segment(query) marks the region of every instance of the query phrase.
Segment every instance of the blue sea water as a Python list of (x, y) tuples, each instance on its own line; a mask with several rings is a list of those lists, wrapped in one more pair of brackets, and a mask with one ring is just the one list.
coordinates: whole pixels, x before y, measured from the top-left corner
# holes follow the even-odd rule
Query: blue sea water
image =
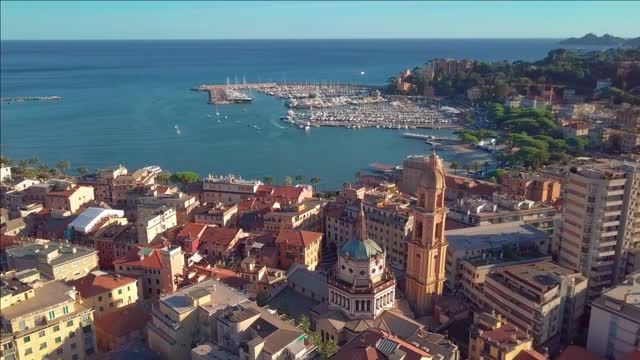
[[(63, 96), (61, 101), (2, 102), (0, 109), (0, 139), (3, 154), (14, 159), (37, 157), (52, 164), (64, 159), (70, 160), (72, 167), (86, 166), (92, 169), (119, 164), (132, 168), (155, 163), (171, 171), (191, 170), (203, 175), (237, 173), (248, 179), (272, 176), (279, 180), (286, 176), (320, 177), (322, 189), (334, 189), (352, 179), (355, 172), (373, 162), (399, 164), (407, 155), (427, 152), (422, 141), (402, 138), (400, 131), (380, 129), (349, 130), (340, 128), (314, 128), (308, 133), (287, 126), (278, 119), (286, 110), (279, 99), (258, 95), (252, 104), (217, 106), (223, 122), (217, 122), (214, 106), (206, 104), (206, 95), (188, 90), (201, 84), (225, 83), (227, 77), (257, 81), (322, 81), (381, 84), (404, 68), (413, 67), (435, 57), (471, 58), (488, 61), (501, 60), (534, 60), (544, 57), (548, 51), (558, 47), (557, 39), (510, 40), (259, 40), (165, 41), (2, 41), (0, 52), (0, 93), (2, 97), (25, 96)], [(460, 155), (443, 151), (441, 155), (448, 160), (469, 161), (471, 154)], [(449, 130), (434, 130), (433, 133), (450, 134)], [(176, 135), (175, 125), (181, 129), (182, 135)]]

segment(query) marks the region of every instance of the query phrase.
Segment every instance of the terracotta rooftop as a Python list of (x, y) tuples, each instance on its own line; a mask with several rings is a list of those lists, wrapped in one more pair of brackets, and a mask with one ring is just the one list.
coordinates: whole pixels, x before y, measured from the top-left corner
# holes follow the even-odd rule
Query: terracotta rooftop
[(595, 353), (591, 352), (580, 346), (570, 345), (556, 357), (556, 360), (605, 360), (605, 358), (601, 357)]
[(146, 248), (138, 246), (132, 249), (129, 253), (122, 257), (114, 261), (114, 265), (125, 265), (137, 267), (149, 268), (162, 269), (162, 262), (159, 248)]
[(218, 227), (207, 227), (201, 236), (200, 241), (203, 243), (212, 243), (224, 246), (228, 246), (237, 235), (243, 230), (237, 229)]
[(321, 233), (302, 230), (281, 230), (278, 234), (276, 241), (277, 244), (282, 243), (287, 243), (293, 245), (307, 247), (324, 235)]
[(193, 223), (187, 223), (187, 224), (183, 226), (183, 227), (177, 235), (177, 238), (181, 238), (194, 237), (192, 238), (200, 237), (208, 225), (207, 224)]
[(334, 360), (386, 360), (394, 358), (393, 354), (400, 354), (399, 351), (404, 353), (403, 360), (419, 360), (425, 358), (431, 359), (433, 357), (424, 350), (413, 345), (380, 329), (371, 328), (361, 333), (355, 338), (346, 344), (336, 353), (330, 358)]
[(285, 199), (291, 202), (298, 202), (300, 199), (299, 198), (304, 189), (303, 187), (289, 186), (279, 186), (259, 185), (256, 194), (259, 197), (265, 197), (278, 198)]
[(518, 353), (513, 359), (514, 360), (546, 360), (549, 358), (548, 357), (536, 351), (531, 349), (532, 350), (523, 350)]
[(94, 271), (82, 278), (69, 282), (69, 285), (75, 286), (76, 290), (79, 292), (81, 297), (86, 299), (92, 297), (105, 293), (129, 284), (135, 283), (136, 279), (108, 273), (101, 271)]
[(105, 314), (100, 317), (95, 319), (94, 322), (97, 330), (117, 338), (128, 335), (135, 331), (144, 329), (151, 317), (144, 309), (136, 304), (132, 304), (130, 305), (109, 313)]
[(494, 330), (485, 330), (481, 332), (481, 337), (499, 345), (501, 347), (511, 347), (511, 345), (515, 345), (523, 341), (526, 341), (530, 339), (525, 333), (519, 330), (514, 326), (510, 324), (504, 324), (498, 328)]

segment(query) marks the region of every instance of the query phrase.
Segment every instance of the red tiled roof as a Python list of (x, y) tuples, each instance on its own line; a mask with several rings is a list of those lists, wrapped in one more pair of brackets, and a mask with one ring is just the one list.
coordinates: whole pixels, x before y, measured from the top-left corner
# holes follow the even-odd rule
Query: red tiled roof
[(18, 244), (20, 239), (18, 236), (13, 236), (2, 234), (0, 234), (0, 250), (3, 250), (10, 246), (12, 246)]
[(510, 324), (505, 324), (494, 330), (487, 330), (482, 332), (482, 338), (488, 339), (496, 343), (500, 344), (514, 341), (514, 334), (517, 339), (522, 340), (526, 340), (527, 338), (526, 334), (518, 329), (514, 326)]
[(130, 305), (109, 313), (105, 314), (93, 320), (97, 330), (117, 338), (127, 335), (137, 330), (143, 330), (146, 325), (150, 321), (151, 317), (143, 308), (135, 304)]
[(273, 210), (274, 206), (277, 202), (272, 200), (270, 201), (262, 199), (253, 198), (249, 198), (241, 201), (238, 205), (238, 212), (244, 212), (250, 210), (258, 210), (266, 212)]
[(136, 282), (136, 279), (120, 276), (116, 276), (113, 274), (95, 275), (94, 273), (90, 273), (82, 278), (70, 282), (70, 285), (75, 286), (76, 290), (79, 291), (81, 297), (86, 299), (92, 297), (105, 293), (126, 285)]
[(556, 357), (556, 360), (605, 360), (605, 358), (601, 357), (595, 353), (591, 352), (580, 346), (570, 345)]
[(128, 254), (114, 261), (114, 265), (119, 264), (138, 267), (160, 269), (162, 268), (162, 262), (159, 248), (146, 248), (151, 251), (149, 255), (144, 257), (141, 260), (138, 254), (139, 251), (145, 248), (137, 246), (131, 250)]
[(304, 190), (304, 187), (288, 186), (277, 186), (259, 185), (256, 194), (259, 197), (264, 197), (281, 198), (289, 200), (289, 201), (298, 202), (301, 194)]
[(515, 360), (546, 360), (549, 358), (548, 357), (534, 350), (522, 350), (512, 359)]
[(359, 335), (355, 338), (340, 348), (341, 349), (330, 358), (336, 360), (387, 360), (388, 356), (376, 349), (376, 345), (379, 340), (383, 338), (394, 342), (398, 344), (398, 348), (406, 354), (403, 360), (418, 360), (424, 358), (432, 358), (432, 355), (428, 353), (424, 350), (384, 331), (379, 329), (371, 328), (359, 334)]
[(277, 244), (282, 243), (286, 243), (299, 246), (307, 247), (324, 235), (321, 233), (302, 230), (281, 230), (278, 234), (276, 241)]
[[(197, 274), (205, 274), (206, 276), (222, 282), (234, 288), (239, 289), (243, 289), (247, 282), (247, 281), (231, 270), (212, 267), (208, 268), (200, 266), (193, 266), (193, 269), (196, 270)], [(185, 272), (188, 273), (189, 271)]]
[(203, 243), (212, 243), (224, 246), (228, 246), (232, 241), (239, 233), (242, 229), (237, 229), (218, 227), (207, 227), (201, 236), (200, 241)]
[(194, 223), (187, 223), (180, 231), (177, 236), (177, 238), (183, 238), (192, 237), (196, 238), (201, 236), (207, 226), (207, 224)]

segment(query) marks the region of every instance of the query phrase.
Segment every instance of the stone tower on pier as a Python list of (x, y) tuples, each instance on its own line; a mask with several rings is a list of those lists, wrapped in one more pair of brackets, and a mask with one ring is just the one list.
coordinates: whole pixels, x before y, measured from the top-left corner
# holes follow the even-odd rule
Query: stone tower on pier
[(407, 299), (417, 314), (422, 315), (431, 315), (438, 297), (442, 294), (445, 277), (445, 267), (447, 244), (444, 234), (445, 221), (447, 210), (444, 205), (445, 191), (445, 176), (442, 159), (437, 156), (434, 150), (431, 156), (425, 158), (424, 165), (417, 190), (417, 202), (414, 214), (414, 223), (412, 240), (408, 243), (405, 290)]

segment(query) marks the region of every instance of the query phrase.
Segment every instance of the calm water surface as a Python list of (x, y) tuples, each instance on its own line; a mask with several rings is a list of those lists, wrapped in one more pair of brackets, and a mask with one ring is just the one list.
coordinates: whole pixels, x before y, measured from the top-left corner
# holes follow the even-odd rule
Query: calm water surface
[[(93, 169), (120, 163), (132, 168), (155, 163), (171, 171), (192, 170), (202, 175), (236, 173), (246, 178), (277, 177), (301, 175), (321, 177), (321, 188), (330, 189), (352, 179), (354, 172), (373, 162), (398, 164), (409, 154), (426, 153), (425, 144), (420, 141), (402, 138), (398, 130), (370, 129), (314, 128), (308, 133), (287, 126), (278, 119), (286, 111), (280, 100), (258, 94), (252, 104), (219, 106), (220, 118), (215, 117), (214, 106), (206, 104), (206, 95), (188, 90), (202, 83), (225, 83), (227, 77), (246, 77), (247, 81), (324, 81), (381, 84), (404, 68), (421, 64), (434, 57), (464, 57), (485, 60), (534, 60), (544, 57), (549, 50), (558, 47), (556, 40), (363, 40), (201, 41), (5, 41), (1, 43), (0, 71), (1, 97), (62, 95), (62, 100), (57, 102), (39, 101), (19, 103), (2, 103), (0, 111), (2, 153), (17, 160), (34, 156), (53, 164), (62, 159), (71, 160), (72, 167), (85, 166)], [(459, 155), (442, 151), (444, 159), (468, 161), (472, 155)], [(434, 133), (448, 135), (451, 131), (441, 130)], [(175, 125), (181, 129), (182, 135), (176, 135)]]

